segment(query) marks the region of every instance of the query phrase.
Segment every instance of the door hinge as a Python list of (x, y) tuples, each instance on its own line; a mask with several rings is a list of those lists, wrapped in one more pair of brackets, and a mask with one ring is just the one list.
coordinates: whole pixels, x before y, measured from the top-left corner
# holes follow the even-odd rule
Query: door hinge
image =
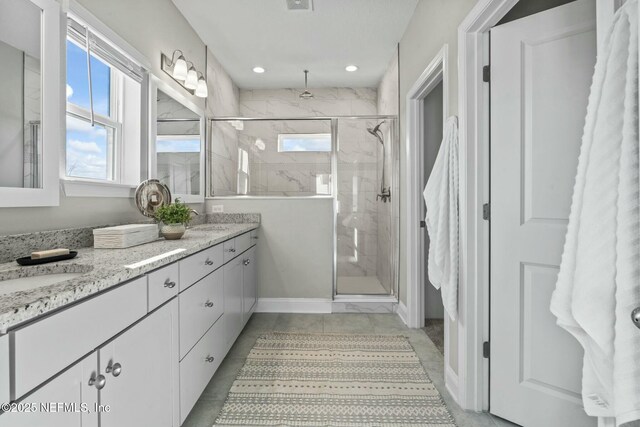
[(484, 67), (483, 65), (482, 74), (483, 82), (490, 82), (490, 65), (485, 65)]
[(483, 206), (483, 219), (489, 221), (490, 221), (491, 215), (490, 203), (485, 203)]
[(483, 358), (487, 358), (488, 359), (490, 355), (490, 345), (488, 341), (484, 341), (486, 342), (483, 342)]
[(424, 228), (426, 227), (426, 223), (423, 219), (421, 222), (420, 220), (420, 228)]

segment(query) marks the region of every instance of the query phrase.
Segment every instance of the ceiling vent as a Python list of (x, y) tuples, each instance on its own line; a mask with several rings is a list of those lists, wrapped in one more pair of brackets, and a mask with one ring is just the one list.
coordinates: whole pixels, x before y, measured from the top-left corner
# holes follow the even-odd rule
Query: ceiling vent
[(313, 5), (312, 0), (286, 0), (287, 4), (287, 8), (288, 10), (297, 11), (312, 11), (313, 9)]

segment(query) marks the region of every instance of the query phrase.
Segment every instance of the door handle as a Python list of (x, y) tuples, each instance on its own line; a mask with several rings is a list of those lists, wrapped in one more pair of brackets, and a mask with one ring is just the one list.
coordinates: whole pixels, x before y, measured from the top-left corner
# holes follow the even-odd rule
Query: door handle
[(633, 321), (636, 327), (640, 329), (640, 307), (638, 307), (634, 309), (631, 314), (632, 321)]
[(111, 373), (114, 377), (118, 377), (121, 373), (122, 369), (122, 367), (120, 363), (114, 363), (112, 366), (111, 361), (108, 366), (104, 369), (106, 373)]
[(96, 376), (95, 374), (92, 374), (91, 378), (89, 379), (88, 384), (90, 386), (95, 386), (97, 390), (99, 390), (103, 389), (106, 384), (106, 378), (102, 375), (101, 374)]

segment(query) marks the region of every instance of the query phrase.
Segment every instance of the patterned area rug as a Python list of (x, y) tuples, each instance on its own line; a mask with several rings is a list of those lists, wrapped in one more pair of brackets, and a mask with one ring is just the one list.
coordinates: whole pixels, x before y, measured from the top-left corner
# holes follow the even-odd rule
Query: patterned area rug
[(260, 336), (233, 384), (226, 401), (214, 426), (288, 426), (319, 427), (323, 426), (352, 427), (374, 426), (379, 427), (456, 427), (438, 392), (426, 374), (408, 339), (401, 336), (307, 334), (277, 332)]

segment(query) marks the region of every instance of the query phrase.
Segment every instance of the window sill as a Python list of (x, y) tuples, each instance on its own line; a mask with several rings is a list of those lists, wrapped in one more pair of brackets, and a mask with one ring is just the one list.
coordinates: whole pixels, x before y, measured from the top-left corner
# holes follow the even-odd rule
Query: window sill
[(83, 180), (65, 179), (61, 179), (62, 186), (66, 197), (96, 197), (119, 198), (134, 198), (136, 185), (131, 185), (112, 183), (107, 183)]

